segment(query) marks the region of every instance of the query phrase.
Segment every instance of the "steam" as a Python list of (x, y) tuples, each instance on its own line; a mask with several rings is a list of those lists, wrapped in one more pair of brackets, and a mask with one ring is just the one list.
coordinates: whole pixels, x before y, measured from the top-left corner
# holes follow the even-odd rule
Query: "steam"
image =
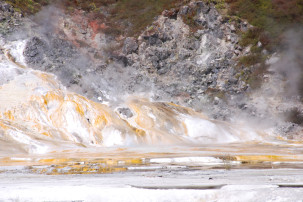
[(284, 36), (284, 50), (281, 54), (279, 60), (270, 67), (270, 71), (271, 70), (281, 75), (286, 82), (285, 89), (284, 87), (284, 92), (287, 97), (292, 96), (300, 96), (300, 88), (302, 83), (302, 79), (303, 61), (302, 62), (303, 54), (303, 30), (301, 27), (300, 29), (292, 30), (287, 31)]
[[(303, 56), (303, 28), (298, 29), (292, 29), (284, 33), (281, 50), (274, 54), (267, 60), (268, 72), (264, 76), (261, 88), (253, 92), (246, 98), (238, 100), (234, 100), (242, 110), (233, 116), (237, 121), (241, 120), (243, 122), (257, 128), (270, 129), (276, 134), (289, 136), (291, 134), (292, 138), (299, 135), (302, 128), (297, 124), (301, 124), (299, 119), (303, 113), (302, 92), (302, 76), (303, 64), (302, 60)], [(289, 117), (291, 113), (293, 117)], [(299, 117), (294, 117), (295, 115)]]
[(55, 33), (57, 25), (60, 19), (65, 17), (65, 15), (63, 11), (54, 5), (50, 5), (43, 8), (42, 11), (38, 12), (35, 16), (33, 16), (32, 20), (38, 25), (35, 29), (38, 33), (42, 34), (47, 35)]
[[(155, 82), (157, 77), (147, 76), (145, 72), (132, 66), (125, 67), (123, 60), (128, 58), (119, 59), (119, 54), (114, 51), (108, 51), (111, 47), (116, 45), (115, 39), (101, 34), (92, 37), (93, 33), (88, 26), (89, 23), (82, 19), (83, 24), (77, 25), (71, 25), (65, 18), (71, 19), (73, 16), (66, 16), (63, 10), (53, 5), (46, 7), (30, 20), (33, 21), (25, 23), (21, 30), (13, 34), (14, 39), (28, 39), (24, 53), (25, 59), (28, 66), (36, 69), (49, 72), (55, 74), (59, 79), (69, 90), (83, 95), (95, 101), (102, 102), (108, 102), (112, 104), (121, 103), (130, 94), (144, 94), (149, 97), (152, 93), (156, 97), (159, 95), (168, 100), (172, 99), (172, 92), (163, 93), (165, 87), (157, 89)], [(301, 107), (302, 103), (297, 104), (298, 99), (294, 101), (290, 98), (301, 96), (302, 77), (303, 39), (303, 29), (299, 29), (289, 31), (285, 33), (284, 49), (272, 57), (269, 61), (269, 70), (271, 74), (265, 75), (268, 79), (258, 91), (254, 92), (247, 98), (246, 96), (242, 97), (232, 96), (230, 101), (236, 104), (224, 106), (219, 102), (217, 111), (205, 104), (208, 100), (203, 97), (196, 100), (192, 100), (192, 105), (198, 109), (200, 104), (202, 109), (209, 108), (210, 113), (216, 114), (218, 116), (231, 116), (235, 119), (241, 119), (245, 120), (252, 125), (260, 126), (260, 123), (272, 126), (284, 119), (286, 117), (281, 116), (284, 112), (295, 107)], [(66, 31), (67, 27), (71, 30), (75, 29), (75, 38)], [(79, 35), (85, 45), (78, 44)], [(184, 77), (184, 83), (189, 81)], [(232, 107), (239, 108), (234, 110)], [(79, 18), (84, 16), (75, 16)], [(230, 114), (236, 114), (234, 117)]]
[[(107, 50), (116, 42), (112, 39), (100, 34), (93, 37), (88, 25), (87, 19), (83, 19), (83, 25), (75, 25), (75, 32), (80, 33), (80, 39), (85, 43), (89, 43), (81, 47), (74, 44), (78, 39), (66, 34), (66, 28), (70, 28), (66, 19), (70, 19), (74, 16), (66, 16), (63, 10), (58, 7), (57, 3), (44, 8), (29, 20), (25, 19), (24, 26), (8, 37), (10, 41), (26, 40), (26, 44), (23, 53), (26, 62), (29, 67), (55, 74), (58, 78), (69, 90), (83, 95), (95, 101), (102, 102), (117, 103), (122, 102), (124, 98), (129, 94), (139, 94), (144, 93), (149, 95), (154, 90), (154, 86), (152, 81), (140, 71), (134, 68), (127, 68)], [(103, 41), (107, 42), (104, 44), (95, 44)], [(81, 18), (80, 15), (75, 17)]]

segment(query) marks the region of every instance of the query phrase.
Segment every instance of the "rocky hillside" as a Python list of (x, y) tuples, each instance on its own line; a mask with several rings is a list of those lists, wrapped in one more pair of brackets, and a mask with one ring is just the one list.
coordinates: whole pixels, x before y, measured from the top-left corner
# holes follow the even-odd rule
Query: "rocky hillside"
[[(70, 1), (56, 2), (50, 5), (49, 1), (37, 1), (15, 1), (1, 2), (0, 8), (1, 34), (2, 40), (23, 40), (26, 44), (23, 54), (25, 63), (30, 67), (55, 74), (66, 87), (96, 101), (109, 102), (114, 106), (129, 94), (144, 94), (154, 99), (172, 102), (206, 112), (215, 119), (232, 120), (249, 116), (254, 121), (277, 125), (277, 130), (293, 135), (301, 130), (303, 111), (300, 86), (302, 62), (300, 62), (300, 34), (289, 34), (287, 30), (302, 22), (302, 6), (299, 1), (273, 1), (269, 4), (260, 0), (253, 5), (245, 0), (182, 1), (164, 0), (158, 2), (148, 1), (141, 3), (137, 1), (92, 1), (88, 4), (84, 1)], [(296, 9), (289, 9), (292, 4)]]

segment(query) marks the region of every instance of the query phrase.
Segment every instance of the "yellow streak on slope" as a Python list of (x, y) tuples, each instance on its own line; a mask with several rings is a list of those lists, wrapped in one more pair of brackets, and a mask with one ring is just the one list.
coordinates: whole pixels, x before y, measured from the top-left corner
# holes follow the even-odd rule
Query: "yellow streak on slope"
[(12, 110), (9, 110), (3, 113), (4, 117), (8, 119), (13, 121), (14, 119), (15, 121), (15, 118), (12, 112), (10, 111)]
[(5, 125), (5, 123), (4, 125), (0, 119), (0, 127), (5, 130), (9, 129), (10, 128)]

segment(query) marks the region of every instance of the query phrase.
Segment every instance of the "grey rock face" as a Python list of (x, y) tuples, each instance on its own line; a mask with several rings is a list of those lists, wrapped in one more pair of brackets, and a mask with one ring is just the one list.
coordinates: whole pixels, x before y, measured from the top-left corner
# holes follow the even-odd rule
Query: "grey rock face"
[(32, 37), (27, 43), (23, 54), (27, 63), (44, 71), (54, 71), (57, 69), (69, 60), (69, 65), (77, 65), (73, 61), (77, 58), (73, 58), (76, 53), (75, 49), (67, 41), (56, 38), (51, 38), (50, 36), (50, 41), (44, 40), (38, 37)]
[[(230, 26), (217, 11), (212, 4), (208, 4), (200, 1), (181, 7), (176, 18), (170, 18), (163, 15), (158, 17), (157, 21), (152, 24), (152, 29), (149, 29), (140, 36), (138, 41), (139, 45), (137, 53), (128, 54), (127, 58), (133, 61), (137, 61), (132, 66), (140, 70), (154, 81), (157, 92), (156, 98), (168, 98), (172, 101), (192, 107), (196, 109), (200, 108), (199, 104), (196, 104), (209, 90), (233, 94), (244, 92), (247, 88), (245, 84), (238, 82), (238, 79), (234, 77), (233, 70), (235, 63), (234, 59), (242, 54), (242, 49), (238, 44), (238, 36), (234, 33), (235, 27)], [(183, 16), (188, 13), (195, 13), (194, 22), (202, 27), (194, 33), (190, 32), (190, 27), (183, 22)]]
[[(89, 71), (90, 64), (89, 60), (83, 56), (68, 42), (64, 40), (54, 37), (50, 37), (41, 36), (39, 37), (33, 37), (27, 42), (23, 53), (26, 63), (32, 68), (52, 73), (58, 76), (59, 80), (66, 86), (72, 90), (85, 95), (92, 99), (103, 96), (101, 92), (97, 89), (100, 87), (93, 82), (97, 80), (95, 75), (93, 76), (97, 70), (93, 70)], [(91, 82), (87, 82), (86, 76), (91, 78)]]
[(13, 13), (14, 11), (15, 10), (11, 7), (13, 6), (11, 6), (7, 3), (4, 2), (0, 4), (0, 10), (5, 12), (9, 12)]
[[(113, 61), (109, 64), (96, 62), (81, 52), (66, 40), (62, 39), (57, 35), (47, 36), (40, 34), (40, 35), (33, 37), (27, 41), (23, 54), (26, 62), (29, 67), (55, 74), (62, 83), (70, 90), (82, 94), (95, 101), (107, 102), (111, 100), (113, 104), (121, 98), (125, 94), (147, 91), (152, 87), (151, 82), (147, 77), (141, 74), (134, 68), (125, 68), (125, 66), (129, 64), (128, 58), (123, 55), (116, 56), (117, 63)], [(124, 61), (125, 59), (125, 64), (123, 65), (119, 64)], [(160, 54), (159, 52), (159, 57), (164, 57)]]
[(124, 54), (130, 54), (137, 51), (138, 47), (138, 45), (135, 39), (136, 38), (131, 37), (127, 37), (124, 42), (123, 51)]
[[(190, 3), (177, 10), (163, 12), (151, 26), (136, 39), (132, 37), (126, 38), (121, 51), (109, 57), (111, 61), (105, 61), (101, 64), (82, 55), (72, 44), (61, 39), (57, 36), (45, 36), (33, 37), (26, 45), (24, 56), (27, 63), (31, 67), (56, 74), (65, 86), (94, 100), (108, 100), (111, 95), (116, 96), (120, 94), (136, 93), (153, 91), (155, 99), (170, 101), (197, 109), (204, 109), (204, 103), (209, 102), (208, 96), (210, 92), (221, 92), (229, 94), (238, 94), (244, 92), (247, 87), (236, 78), (233, 72), (235, 63), (235, 58), (242, 55), (242, 49), (238, 44), (238, 38), (233, 29), (216, 10), (213, 5), (199, 1)], [(193, 23), (199, 26), (196, 31), (192, 32), (190, 27), (182, 21), (187, 14), (193, 15)], [(215, 101), (218, 109), (222, 102)]]
[(1, 1), (0, 4), (0, 35), (5, 35), (15, 30), (18, 26), (21, 20), (22, 16), (20, 13), (16, 12), (12, 6), (4, 1)]
[(26, 62), (30, 64), (34, 64), (41, 65), (43, 62), (44, 57), (44, 53), (47, 47), (46, 46), (46, 42), (43, 41), (37, 37), (33, 37), (30, 41), (27, 42), (26, 47), (23, 53), (26, 59)]
[[(260, 110), (256, 107), (259, 103), (263, 104), (263, 100), (256, 104), (250, 104), (243, 94), (249, 89), (249, 85), (240, 79), (239, 75), (249, 75), (250, 70), (244, 67), (239, 67), (240, 71), (235, 68), (237, 57), (250, 53), (250, 47), (244, 48), (239, 45), (239, 38), (236, 33), (238, 29), (245, 31), (251, 26), (246, 22), (231, 23), (220, 15), (212, 5), (198, 0), (175, 10), (165, 12), (137, 39), (130, 37), (125, 39), (122, 50), (110, 52), (107, 56), (105, 52), (100, 53), (101, 45), (109, 44), (109, 50), (114, 38), (101, 33), (97, 40), (91, 40), (83, 49), (77, 47), (72, 43), (53, 33), (48, 35), (31, 29), (29, 33), (32, 38), (28, 40), (23, 54), (28, 67), (54, 73), (69, 90), (82, 94), (95, 101), (105, 101), (115, 106), (120, 106), (118, 100), (123, 99), (123, 95), (153, 92), (153, 100), (169, 101), (191, 107), (197, 110), (202, 110), (209, 114), (211, 118), (226, 120), (239, 111), (247, 113), (252, 117), (264, 118), (271, 113), (266, 110)], [(0, 1), (0, 36), (15, 29), (21, 17), (10, 5)], [(71, 26), (65, 33), (68, 39), (72, 38), (74, 30), (78, 36), (75, 38), (87, 42), (91, 36), (89, 30), (78, 26)], [(278, 129), (279, 134), (295, 133), (303, 128), (289, 122)], [(127, 108), (118, 108), (116, 112), (127, 118), (133, 117), (132, 111)], [(185, 24), (184, 19), (188, 14), (192, 15), (193, 25), (198, 26), (193, 30), (189, 27), (191, 23)], [(12, 78), (4, 76), (3, 82), (7, 82)], [(71, 23), (72, 18), (66, 20)], [(257, 44), (262, 48), (262, 43)], [(83, 53), (84, 48), (87, 52)]]
[(199, 1), (195, 3), (197, 4), (196, 5), (198, 9), (198, 13), (201, 13), (206, 14), (210, 11), (210, 7), (203, 2), (204, 1)]
[(186, 15), (188, 13), (189, 9), (189, 7), (188, 6), (184, 6), (180, 8), (179, 14), (182, 15)]

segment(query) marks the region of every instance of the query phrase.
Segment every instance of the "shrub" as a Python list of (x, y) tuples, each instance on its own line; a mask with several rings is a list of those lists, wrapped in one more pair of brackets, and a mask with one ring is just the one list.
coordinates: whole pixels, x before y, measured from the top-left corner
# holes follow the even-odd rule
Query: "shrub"
[(36, 13), (44, 6), (48, 4), (49, 4), (49, 0), (7, 0), (6, 2), (10, 4), (18, 11), (24, 14), (25, 15), (30, 15)]

